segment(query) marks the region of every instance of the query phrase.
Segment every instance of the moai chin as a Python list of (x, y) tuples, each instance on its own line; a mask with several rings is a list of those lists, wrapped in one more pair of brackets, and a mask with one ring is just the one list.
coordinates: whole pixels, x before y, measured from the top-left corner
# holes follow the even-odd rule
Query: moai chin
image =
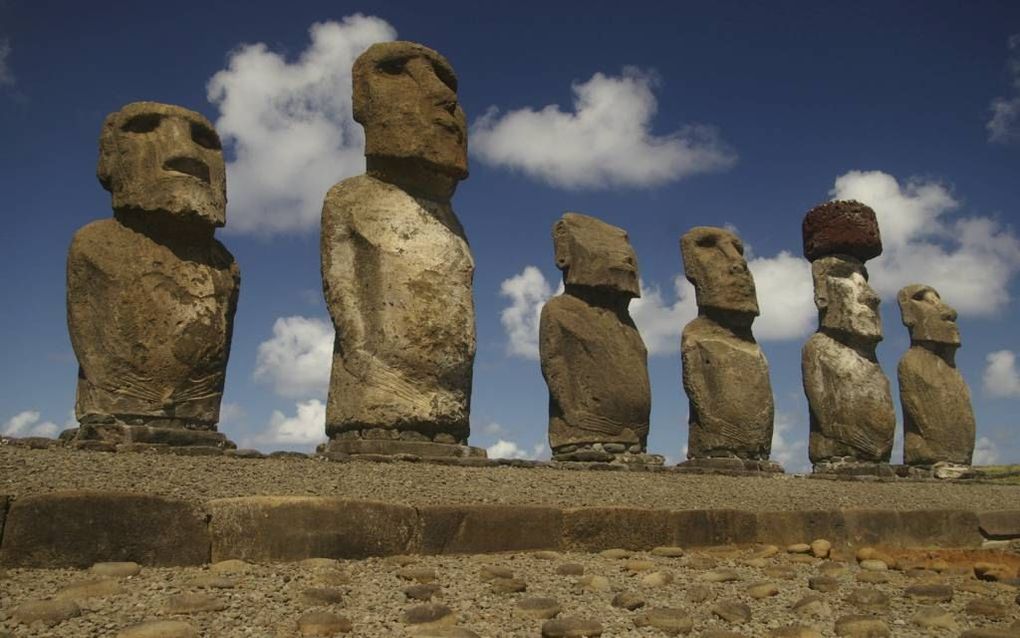
[(645, 454), (651, 402), (646, 348), (628, 310), (630, 300), (640, 296), (636, 258), (625, 231), (595, 218), (568, 212), (554, 225), (553, 234), (556, 264), (563, 273), (564, 293), (549, 300), (542, 309), (540, 321), (540, 356), (542, 372), (549, 389), (549, 439), (554, 461), (611, 461), (655, 464), (663, 462), (659, 456)]
[(686, 277), (695, 287), (699, 315), (684, 327), (681, 343), (684, 388), (689, 399), (688, 465), (734, 464), (742, 469), (780, 471), (779, 465), (768, 462), (773, 430), (774, 406), (767, 361), (752, 333), (752, 323), (759, 313), (754, 282), (744, 257), (743, 244), (735, 234), (723, 228), (695, 227), (681, 238), (680, 243)]
[(234, 445), (216, 432), (241, 276), (234, 258), (214, 236), (215, 228), (225, 225), (225, 169), (219, 137), (208, 120), (196, 112), (176, 106), (150, 102), (131, 103), (106, 118), (102, 128), (97, 178), (111, 194), (114, 218), (91, 222), (74, 235), (67, 261), (67, 318), (72, 345), (79, 363), (76, 415), (81, 425), (74, 438), (125, 442), (228, 447)]
[(911, 345), (898, 364), (898, 377), (904, 420), (904, 463), (913, 466), (933, 467), (938, 478), (956, 476), (970, 465), (975, 444), (976, 426), (968, 387), (955, 364), (955, 354), (960, 345), (960, 337), (956, 322), (956, 311), (944, 303), (935, 289), (927, 285), (916, 284), (904, 287), (897, 295), (903, 323), (909, 329)]
[(803, 382), (810, 410), (809, 457), (817, 471), (833, 471), (890, 473), (889, 463), (896, 422), (888, 380), (877, 361), (875, 350), (882, 337), (879, 309), (880, 299), (869, 284), (864, 261), (881, 254), (881, 239), (874, 211), (856, 201), (835, 201), (811, 209), (803, 221), (804, 255), (811, 261), (815, 303), (819, 313), (819, 330), (807, 341), (802, 351)]
[(445, 57), (421, 45), (408, 42), (389, 42), (372, 45), (353, 65), (353, 115), (365, 131), (366, 173), (337, 183), (327, 194), (322, 211), (321, 266), (324, 293), (336, 335), (326, 414), (326, 432), (331, 440), (323, 449), (340, 453), (410, 453), (427, 456), (485, 455), (483, 450), (466, 447), (475, 345), (475, 315), (472, 295), (473, 259), (463, 230), (449, 203), (458, 182), (467, 177), (467, 120), (457, 98), (457, 79)]

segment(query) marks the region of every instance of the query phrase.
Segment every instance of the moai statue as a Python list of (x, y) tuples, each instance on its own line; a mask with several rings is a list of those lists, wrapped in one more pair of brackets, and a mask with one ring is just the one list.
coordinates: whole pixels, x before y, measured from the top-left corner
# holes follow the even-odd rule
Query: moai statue
[(975, 421), (968, 387), (955, 364), (955, 354), (961, 343), (956, 321), (956, 311), (944, 303), (935, 289), (930, 286), (917, 284), (904, 287), (897, 295), (903, 322), (910, 332), (911, 346), (901, 359), (898, 368), (899, 388), (904, 420), (904, 463), (911, 466), (932, 467), (939, 478), (957, 476), (967, 470), (971, 462), (975, 443)]
[(425, 456), (484, 456), (484, 450), (467, 447), (472, 368), (476, 345), (472, 284), (474, 263), (463, 229), (449, 203), (459, 181), (468, 177), (466, 116), (457, 100), (457, 79), (448, 61), (435, 51), (415, 43), (398, 41), (372, 45), (353, 65), (353, 116), (365, 129), (367, 172), (336, 184), (326, 196), (322, 212), (321, 267), (324, 293), (336, 334), (326, 414), (326, 432), (331, 440), (320, 450), (344, 454), (387, 454), (408, 453)]
[(699, 316), (685, 326), (681, 342), (684, 387), (689, 399), (689, 422), (688, 455), (690, 465), (732, 465), (739, 469), (782, 471), (778, 465), (768, 461), (773, 431), (774, 406), (767, 361), (752, 333), (752, 323), (759, 313), (754, 282), (743, 254), (743, 244), (735, 234), (721, 227), (695, 227), (683, 236), (680, 243), (686, 276), (695, 288)]
[(879, 309), (880, 299), (869, 284), (865, 261), (881, 254), (882, 244), (874, 210), (855, 201), (837, 201), (823, 204), (809, 211), (803, 222), (804, 255), (811, 262), (815, 303), (819, 312), (819, 328), (802, 349), (803, 383), (810, 410), (809, 456), (817, 472), (890, 473), (889, 463), (896, 422), (888, 380), (877, 361), (875, 350), (882, 337)]
[(100, 138), (99, 181), (112, 195), (114, 218), (92, 222), (74, 234), (67, 261), (67, 315), (71, 342), (79, 363), (76, 414), (81, 426), (74, 435), (78, 440), (99, 439), (115, 442), (232, 447), (222, 434), (216, 433), (240, 282), (239, 269), (232, 255), (214, 236), (215, 228), (225, 226), (225, 168), (219, 137), (208, 120), (198, 113), (177, 106), (137, 101), (106, 117)]
[(625, 231), (594, 218), (576, 213), (566, 213), (552, 228), (557, 267), (563, 272), (564, 293), (549, 300), (542, 309), (540, 321), (540, 356), (542, 372), (549, 389), (549, 438), (554, 461), (592, 461), (661, 464), (662, 457), (645, 454), (651, 404), (646, 347), (628, 311), (629, 302), (640, 295), (636, 258)]

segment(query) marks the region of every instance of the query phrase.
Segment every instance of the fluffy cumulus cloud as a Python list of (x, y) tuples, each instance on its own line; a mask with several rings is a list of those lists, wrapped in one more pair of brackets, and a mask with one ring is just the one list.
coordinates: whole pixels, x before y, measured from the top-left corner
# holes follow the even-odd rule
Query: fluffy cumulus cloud
[(680, 353), (680, 336), (685, 325), (697, 316), (694, 288), (683, 276), (677, 275), (673, 281), (673, 296), (672, 300), (664, 296), (659, 287), (640, 282), (641, 297), (631, 301), (629, 311), (651, 356)]
[(289, 398), (324, 397), (328, 388), (333, 349), (334, 329), (330, 322), (322, 319), (297, 316), (278, 318), (273, 327), (273, 336), (258, 346), (254, 376), (256, 380), (271, 384), (278, 395)]
[(526, 266), (522, 272), (503, 281), (500, 287), (500, 295), (509, 299), (510, 304), (501, 311), (501, 322), (508, 337), (507, 354), (536, 360), (539, 358), (538, 337), (540, 312), (545, 303), (553, 294), (553, 289), (541, 271), (536, 266)]
[(786, 250), (773, 257), (752, 257), (747, 263), (754, 277), (760, 314), (753, 327), (757, 340), (786, 340), (802, 338), (815, 328), (817, 313), (813, 299), (813, 286), (809, 264), (805, 259), (793, 255)]
[(986, 125), (990, 142), (999, 143), (1010, 143), (1020, 140), (1020, 34), (1013, 34), (1008, 41), (1008, 46), (1010, 54), (1008, 61), (1008, 69), (1012, 91), (1012, 96), (995, 98), (990, 105), (991, 117)]
[(972, 462), (974, 466), (989, 465), (996, 465), (999, 461), (998, 447), (992, 440), (984, 436), (982, 436), (977, 439), (975, 446)]
[(9, 39), (5, 38), (0, 38), (0, 86), (9, 85), (14, 84), (15, 80), (7, 59), (9, 57), (11, 50)]
[(294, 416), (289, 416), (278, 410), (272, 412), (267, 427), (253, 438), (252, 442), (257, 446), (278, 450), (278, 446), (310, 448), (325, 440), (325, 404), (317, 399), (297, 402)]
[(1009, 350), (1002, 350), (990, 353), (986, 357), (986, 366), (983, 373), (983, 384), (984, 392), (992, 397), (1011, 398), (1020, 398), (1020, 374), (1018, 370), (1015, 353)]
[(807, 432), (807, 427), (799, 428), (803, 431), (798, 435), (799, 422), (791, 414), (778, 410), (775, 415), (771, 453), (770, 458), (782, 465), (787, 472), (798, 473), (809, 471), (810, 467), (807, 451), (807, 442), (805, 436)]
[(495, 443), (487, 448), (487, 453), (489, 458), (521, 459), (534, 460), (542, 458), (548, 458), (548, 448), (544, 443), (540, 442), (535, 444), (529, 449), (520, 447), (515, 441), (500, 439)]
[(557, 105), (549, 105), (539, 110), (524, 108), (503, 113), (494, 107), (474, 122), (471, 129), (473, 153), (484, 163), (519, 170), (533, 178), (564, 188), (604, 188), (616, 186), (645, 187), (668, 183), (696, 173), (727, 169), (736, 162), (736, 154), (721, 140), (713, 127), (692, 125), (662, 136), (653, 134), (651, 128), (658, 106), (653, 90), (658, 82), (653, 74), (628, 66), (618, 77), (597, 73), (585, 82), (575, 82), (572, 86), (574, 97), (573, 110), (565, 112)]
[(0, 435), (19, 438), (26, 437), (47, 437), (52, 438), (57, 436), (61, 430), (71, 427), (75, 427), (76, 423), (72, 413), (63, 428), (50, 420), (42, 421), (40, 412), (35, 410), (25, 410), (15, 415), (6, 421), (0, 429)]
[(911, 180), (901, 183), (893, 176), (880, 171), (851, 171), (838, 177), (831, 192), (834, 199), (855, 199), (872, 207), (877, 214), (883, 241), (883, 254), (868, 263), (872, 286), (886, 299), (894, 298), (900, 287), (922, 281), (936, 288), (944, 299), (963, 315), (986, 316), (999, 312), (1009, 303), (1009, 282), (1020, 267), (1020, 242), (1010, 229), (987, 217), (949, 218), (961, 205), (943, 184), (922, 180)]
[(392, 26), (379, 18), (357, 14), (342, 19), (313, 24), (309, 30), (311, 43), (295, 60), (289, 61), (263, 43), (242, 45), (231, 53), (226, 68), (216, 73), (207, 84), (208, 99), (220, 109), (216, 127), (234, 158), (227, 164), (230, 230), (262, 234), (302, 231), (317, 228), (324, 194), (339, 179), (363, 172), (363, 133), (352, 117), (350, 68), (357, 56), (373, 43), (395, 39), (396, 33)]

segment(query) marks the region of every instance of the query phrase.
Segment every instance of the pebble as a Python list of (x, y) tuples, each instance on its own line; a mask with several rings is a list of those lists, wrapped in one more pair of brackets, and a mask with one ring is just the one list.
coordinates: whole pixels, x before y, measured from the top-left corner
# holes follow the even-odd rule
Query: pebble
[(847, 615), (836, 620), (834, 628), (837, 636), (853, 638), (881, 638), (891, 635), (888, 625), (882, 619), (871, 616), (859, 615)]
[(857, 589), (850, 593), (845, 598), (846, 602), (861, 609), (871, 611), (880, 611), (889, 608), (889, 597), (882, 592), (876, 589)]
[(201, 593), (184, 593), (171, 596), (168, 598), (165, 606), (167, 613), (174, 614), (186, 614), (213, 611), (221, 611), (227, 607), (225, 603), (214, 597)]
[(978, 579), (988, 581), (1004, 581), (1015, 577), (1015, 571), (1003, 564), (988, 562), (976, 562), (973, 567), (974, 574)]
[(918, 610), (911, 619), (912, 624), (925, 628), (953, 630), (958, 629), (958, 624), (951, 613), (937, 606), (925, 606)]
[(624, 565), (624, 569), (628, 571), (637, 573), (638, 572), (647, 571), (653, 569), (656, 565), (653, 561), (645, 560), (638, 560), (633, 559), (625, 561)]
[(209, 566), (210, 571), (217, 574), (245, 574), (251, 572), (254, 566), (246, 561), (235, 559), (229, 559), (214, 563)]
[(786, 549), (787, 553), (796, 554), (806, 554), (812, 551), (811, 545), (804, 543), (797, 543), (789, 545)]
[(611, 602), (612, 606), (625, 609), (632, 611), (646, 605), (646, 599), (639, 594), (625, 591), (616, 594)]
[(564, 563), (557, 566), (555, 572), (560, 575), (577, 576), (584, 574), (584, 569), (583, 565), (576, 563)]
[(718, 565), (718, 561), (716, 559), (702, 555), (697, 555), (688, 557), (685, 564), (689, 569), (698, 570), (709, 570), (713, 569)]
[(417, 629), (414, 634), (418, 638), (481, 638), (477, 633), (468, 629), (454, 626), (455, 627), (429, 627)]
[(431, 600), (434, 595), (439, 592), (441, 588), (438, 584), (432, 583), (430, 584), (419, 584), (406, 587), (402, 590), (406, 597), (410, 599), (418, 600), (427, 602)]
[(90, 571), (97, 576), (115, 578), (122, 578), (134, 576), (141, 572), (141, 566), (134, 562), (100, 562), (91, 566)]
[(700, 634), (700, 638), (748, 638), (743, 634), (742, 634), (726, 630), (712, 629), (714, 630), (709, 630)]
[(310, 611), (299, 617), (297, 623), (299, 633), (303, 636), (331, 636), (337, 633), (346, 633), (352, 631), (353, 623), (347, 618), (323, 611)]
[(754, 551), (754, 553), (750, 556), (753, 558), (758, 558), (767, 559), (776, 556), (780, 551), (778, 546), (774, 545), (763, 545)]
[(313, 605), (323, 605), (342, 604), (344, 597), (343, 593), (339, 590), (332, 588), (314, 587), (303, 590), (300, 597), (307, 603)]
[(74, 601), (67, 599), (53, 599), (51, 600), (32, 600), (23, 603), (13, 610), (13, 618), (20, 623), (29, 625), (36, 622), (40, 622), (47, 626), (53, 626), (71, 618), (78, 616), (81, 612), (80, 608)]
[(1019, 635), (1015, 628), (1008, 628), (987, 627), (983, 628), (971, 629), (961, 633), (960, 638), (1015, 638)]
[(634, 617), (634, 625), (639, 628), (652, 627), (670, 635), (685, 634), (690, 633), (693, 628), (693, 621), (690, 616), (684, 609), (664, 608), (655, 608), (639, 614)]
[(620, 548), (613, 548), (600, 551), (599, 555), (605, 558), (616, 560), (628, 558), (633, 554), (628, 550)]
[(673, 558), (681, 557), (684, 555), (684, 551), (681, 547), (671, 546), (660, 546), (652, 549), (650, 553), (654, 556)]
[(598, 621), (574, 617), (547, 620), (542, 626), (541, 632), (542, 638), (578, 638), (597, 637), (602, 635), (603, 627)]
[(828, 558), (832, 548), (831, 542), (825, 539), (815, 539), (810, 545), (811, 553), (817, 558)]
[(795, 612), (802, 615), (822, 617), (827, 617), (831, 615), (831, 609), (823, 597), (815, 594), (809, 594), (796, 601), (790, 608)]
[(735, 570), (726, 568), (709, 571), (702, 576), (702, 580), (709, 582), (729, 582), (741, 580), (741, 574)]
[(857, 573), (856, 578), (857, 581), (862, 583), (881, 584), (889, 582), (891, 578), (887, 571), (863, 571)]
[(189, 623), (181, 621), (154, 620), (133, 625), (122, 630), (116, 634), (116, 638), (199, 638), (199, 631)]
[(784, 566), (768, 567), (763, 572), (767, 577), (776, 579), (791, 580), (797, 578), (798, 574), (794, 569)]
[(208, 574), (204, 574), (193, 578), (190, 582), (191, 586), (200, 588), (223, 589), (231, 589), (237, 587), (237, 581), (230, 578)]
[(674, 577), (671, 573), (663, 571), (656, 571), (644, 575), (641, 579), (641, 584), (646, 587), (663, 587), (673, 582)]
[(968, 614), (974, 616), (981, 616), (989, 618), (1004, 618), (1008, 616), (1009, 612), (1007, 607), (989, 598), (976, 598), (967, 603), (963, 610)]
[(527, 585), (524, 580), (516, 578), (496, 578), (491, 581), (491, 591), (496, 594), (501, 594), (518, 593), (526, 591)]
[(714, 593), (710, 587), (696, 584), (691, 586), (687, 590), (687, 599), (689, 602), (696, 603), (704, 602), (714, 597)]
[(402, 614), (402, 622), (407, 625), (442, 626), (451, 626), (456, 624), (457, 620), (457, 616), (450, 608), (445, 605), (434, 603), (429, 603), (410, 608)]
[(994, 589), (985, 583), (973, 581), (966, 581), (957, 585), (957, 590), (980, 595), (990, 595), (994, 593)]
[(538, 597), (521, 599), (517, 604), (516, 608), (520, 614), (538, 620), (543, 620), (555, 618), (561, 612), (561, 605), (554, 598)]
[(950, 585), (942, 584), (920, 584), (906, 587), (905, 594), (909, 597), (924, 601), (937, 602), (948, 602), (952, 600), (954, 592)]
[(410, 581), (414, 581), (423, 584), (434, 582), (437, 578), (435, 570), (428, 567), (405, 567), (398, 570), (396, 574), (399, 578)]
[(828, 576), (816, 576), (808, 578), (808, 587), (813, 590), (825, 593), (833, 592), (838, 590), (840, 586), (839, 581), (835, 578)]
[(56, 593), (55, 598), (63, 598), (77, 601), (95, 598), (102, 598), (122, 594), (126, 591), (119, 581), (115, 579), (104, 578), (106, 579), (94, 579), (76, 582), (61, 589)]
[(859, 567), (864, 570), (871, 571), (884, 571), (890, 568), (887, 563), (881, 560), (875, 559), (866, 559), (859, 562)]
[(761, 558), (751, 558), (743, 561), (743, 564), (747, 566), (759, 569), (764, 569), (768, 564), (768, 560)]
[(855, 556), (858, 562), (862, 562), (868, 560), (878, 560), (885, 563), (890, 570), (896, 567), (896, 559), (887, 553), (872, 547), (863, 547), (856, 552)]
[(771, 582), (759, 582), (751, 585), (747, 587), (746, 591), (753, 599), (762, 599), (778, 595), (780, 590), (776, 584)]
[(790, 625), (775, 629), (769, 634), (770, 638), (823, 638), (822, 634), (814, 628), (800, 625)]
[(738, 601), (730, 600), (724, 600), (716, 602), (710, 609), (711, 613), (731, 623), (739, 623), (748, 622), (751, 618), (751, 610), (749, 606)]

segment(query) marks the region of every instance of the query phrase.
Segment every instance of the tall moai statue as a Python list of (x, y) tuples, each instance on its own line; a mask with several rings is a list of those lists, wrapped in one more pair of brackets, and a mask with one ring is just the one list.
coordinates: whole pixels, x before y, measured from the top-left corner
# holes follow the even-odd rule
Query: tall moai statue
[(466, 116), (457, 100), (457, 79), (447, 59), (420, 44), (398, 41), (372, 45), (353, 64), (353, 115), (365, 132), (366, 173), (337, 183), (327, 194), (322, 211), (321, 268), (325, 298), (336, 332), (326, 416), (326, 432), (331, 441), (320, 449), (343, 454), (413, 454), (425, 456), (484, 456), (484, 450), (467, 447), (472, 371), (476, 345), (472, 281), (475, 264), (463, 229), (449, 203), (459, 181), (468, 177)]
[(214, 236), (215, 228), (225, 226), (225, 167), (219, 138), (210, 122), (199, 113), (176, 106), (150, 102), (131, 103), (106, 117), (101, 134), (97, 178), (112, 195), (113, 218), (92, 222), (76, 232), (69, 250), (67, 266), (67, 316), (71, 342), (79, 363), (76, 414), (81, 426), (74, 435), (78, 440), (99, 439), (114, 442), (232, 447), (217, 429), (240, 281), (239, 269), (232, 255)]
[(815, 303), (819, 313), (819, 329), (802, 348), (803, 383), (810, 410), (809, 456), (816, 472), (839, 472), (888, 473), (896, 422), (888, 379), (877, 362), (876, 347), (883, 337), (879, 311), (880, 299), (869, 284), (865, 261), (881, 254), (882, 246), (877, 219), (873, 210), (857, 201), (836, 201), (823, 204), (809, 211), (803, 220), (804, 255), (811, 263)]
[(549, 389), (549, 438), (554, 460), (661, 464), (662, 457), (645, 454), (651, 404), (646, 347), (628, 311), (629, 300), (640, 296), (636, 258), (625, 231), (589, 216), (568, 212), (553, 227), (556, 266), (563, 272), (564, 293), (549, 300), (542, 309), (540, 320), (540, 356), (542, 372)]
[(680, 243), (686, 277), (695, 287), (699, 315), (684, 327), (681, 343), (683, 385), (689, 399), (688, 465), (732, 466), (742, 469), (780, 471), (779, 465), (768, 461), (773, 433), (774, 404), (767, 361), (752, 333), (752, 323), (759, 312), (754, 281), (744, 257), (743, 244), (735, 234), (723, 228), (695, 227), (682, 236)]
[(955, 354), (961, 343), (954, 309), (943, 302), (936, 290), (932, 286), (916, 284), (904, 287), (897, 295), (903, 323), (909, 329), (911, 345), (900, 361), (898, 367), (899, 388), (904, 420), (904, 463), (911, 466), (933, 467), (938, 478), (956, 476), (970, 466), (975, 443), (976, 427), (969, 389), (955, 363)]

